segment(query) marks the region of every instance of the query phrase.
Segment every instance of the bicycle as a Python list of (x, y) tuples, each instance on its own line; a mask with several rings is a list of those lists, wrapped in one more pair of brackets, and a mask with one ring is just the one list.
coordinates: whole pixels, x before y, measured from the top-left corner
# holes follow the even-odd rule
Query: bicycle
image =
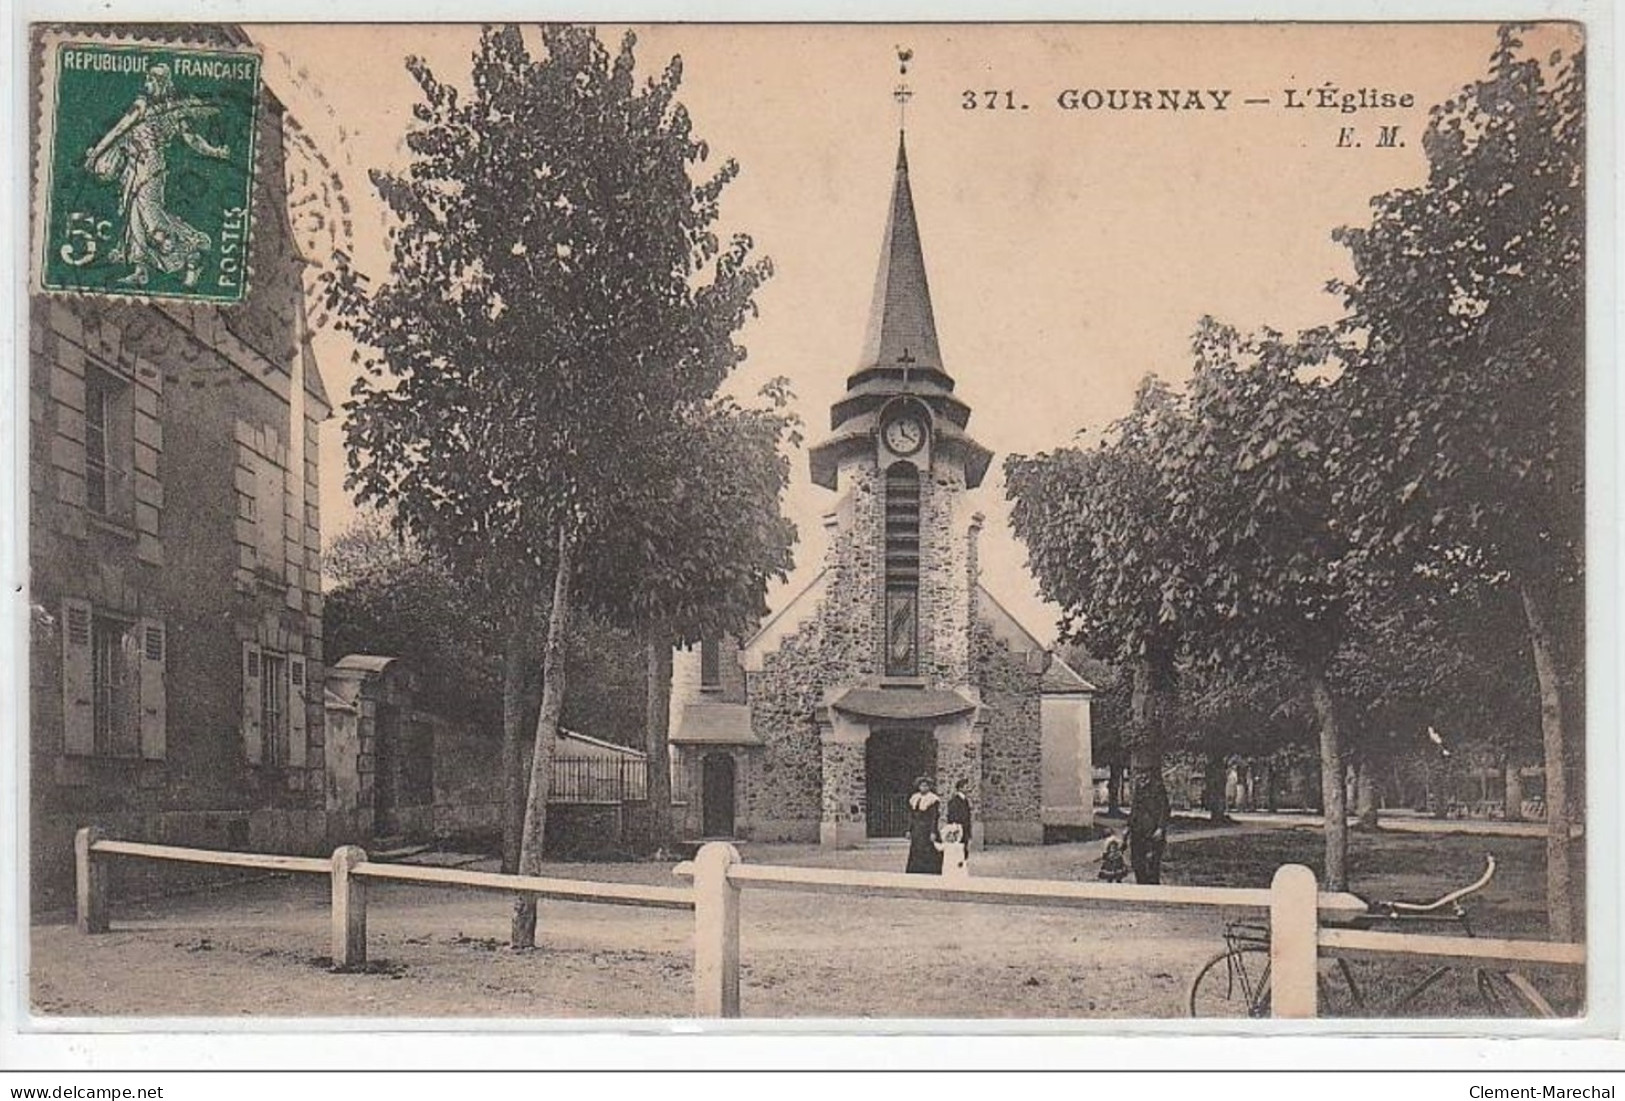
[[(1270, 930), (1267, 922), (1227, 921), (1224, 928), (1225, 948), (1199, 968), (1189, 987), (1187, 1002), (1191, 1017), (1239, 1017), (1266, 1018), (1270, 1016), (1269, 962)], [(1462, 965), (1436, 966), (1385, 1006), (1368, 1007), (1366, 994), (1346, 958), (1322, 957), (1316, 977), (1322, 1016), (1399, 1016), (1414, 1005), (1425, 993)], [(1475, 935), (1462, 900), (1484, 889), (1496, 872), (1494, 854), (1487, 855), (1485, 871), (1476, 881), (1430, 902), (1368, 901), (1366, 911), (1348, 924), (1352, 928), (1367, 929), (1399, 926), (1408, 930), (1420, 924), (1449, 926), (1468, 937)], [(1473, 969), (1473, 989), (1485, 1016), (1558, 1016), (1548, 1001), (1522, 973), (1481, 965)]]

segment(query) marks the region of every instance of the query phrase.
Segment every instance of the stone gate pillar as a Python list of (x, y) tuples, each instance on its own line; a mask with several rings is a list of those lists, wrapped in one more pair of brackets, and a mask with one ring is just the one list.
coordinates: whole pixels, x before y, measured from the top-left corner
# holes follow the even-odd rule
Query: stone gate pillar
[(829, 725), (820, 724), (822, 770), (820, 842), (824, 848), (846, 848), (858, 846), (867, 840), (866, 815), (866, 747), (870, 731), (867, 725), (856, 722), (831, 708)]
[(981, 750), (982, 730), (975, 722), (975, 712), (968, 712), (937, 725), (935, 729), (936, 755), (936, 775), (939, 793), (944, 802), (951, 796), (956, 783), (963, 782), (965, 794), (972, 806), (972, 825), (971, 850), (979, 850), (984, 842), (983, 818), (981, 793), (982, 763)]

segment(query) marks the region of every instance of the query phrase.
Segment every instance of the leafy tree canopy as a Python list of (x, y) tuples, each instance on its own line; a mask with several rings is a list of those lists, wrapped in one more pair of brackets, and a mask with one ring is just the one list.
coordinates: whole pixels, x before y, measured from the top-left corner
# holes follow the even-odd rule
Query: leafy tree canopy
[(1487, 77), (1433, 109), (1424, 141), (1430, 168), (1426, 183), (1377, 196), (1370, 225), (1337, 232), (1353, 257), (1357, 276), (1340, 289), (1350, 311), (1342, 332), (1348, 348), (1350, 491), (1361, 520), (1354, 533), (1372, 548), (1426, 563), (1443, 575), (1494, 582), (1506, 577), (1574, 580), (1582, 562), (1584, 507), (1584, 51), (1530, 57), (1516, 28), (1504, 28)]
[(689, 173), (709, 157), (675, 95), (682, 77), (679, 59), (640, 86), (634, 77), (634, 35), (611, 56), (589, 27), (547, 26), (540, 32), (545, 54), (535, 58), (514, 26), (483, 32), (467, 98), (414, 58), (408, 64), (424, 96), (406, 141), (415, 158), (403, 173), (373, 172), (373, 180), (396, 219), (389, 278), (376, 286), (348, 268), (332, 284), (343, 321), (374, 354), (349, 406), (350, 484), (364, 501), (389, 503), (403, 528), (453, 559), (506, 557), (514, 570), (546, 573), (561, 529), (587, 544), (606, 536), (641, 505), (662, 454), (656, 443), (702, 407), (744, 354), (733, 338), (769, 268), (742, 234), (724, 243), (711, 231), (722, 190), (738, 171), (732, 160), (696, 183)]

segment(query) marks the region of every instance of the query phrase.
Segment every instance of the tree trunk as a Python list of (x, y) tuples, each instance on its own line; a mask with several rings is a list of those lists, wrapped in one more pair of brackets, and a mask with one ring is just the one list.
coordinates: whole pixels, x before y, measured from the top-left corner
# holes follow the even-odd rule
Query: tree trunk
[(1222, 823), (1228, 820), (1227, 780), (1228, 763), (1223, 750), (1214, 745), (1207, 750), (1204, 773), (1204, 805), (1212, 822)]
[(671, 841), (673, 834), (673, 816), (669, 750), (669, 735), (672, 668), (672, 646), (657, 632), (652, 632), (646, 642), (646, 715), (645, 726), (648, 775), (647, 794), (650, 813), (651, 844), (662, 848)]
[[(553, 776), (555, 752), (565, 687), (565, 642), (569, 628), (574, 543), (567, 528), (560, 528), (554, 591), (542, 668), (543, 683), (541, 704), (536, 727), (519, 860), (520, 875), (539, 875), (541, 871), (548, 801)], [(521, 895), (516, 899), (511, 930), (511, 944), (514, 949), (534, 948), (537, 908), (535, 895)]]
[(1345, 785), (1339, 732), (1333, 699), (1322, 674), (1317, 671), (1310, 676), (1310, 692), (1319, 727), (1321, 790), (1324, 820), (1325, 849), (1324, 886), (1328, 891), (1346, 891), (1348, 887), (1347, 864), (1348, 842), (1348, 822)]
[(1547, 903), (1550, 938), (1560, 941), (1573, 941), (1577, 931), (1575, 907), (1577, 902), (1570, 864), (1570, 818), (1567, 792), (1566, 751), (1561, 689), (1554, 646), (1539, 599), (1530, 585), (1521, 586), (1521, 590), (1539, 687), (1546, 790)]
[(1149, 658), (1136, 662), (1131, 702), (1131, 722), (1134, 738), (1130, 763), (1133, 799), (1128, 821), (1129, 855), (1137, 883), (1160, 884), (1160, 871), (1171, 807), (1163, 776), (1164, 703), (1169, 677), (1160, 675)]
[(1503, 818), (1508, 821), (1522, 821), (1523, 788), (1520, 768), (1516, 763), (1508, 761), (1504, 766)]
[(1279, 801), (1276, 770), (1273, 761), (1266, 760), (1263, 766), (1262, 782), (1264, 787), (1264, 804), (1267, 811), (1273, 813), (1279, 810)]
[(525, 809), (525, 789), (524, 759), (521, 735), (524, 710), (524, 688), (525, 632), (521, 618), (516, 616), (510, 626), (504, 644), (502, 675), (502, 737), (501, 756), (503, 803), (502, 808), (502, 872), (512, 874), (518, 870)]
[(1368, 756), (1362, 755), (1357, 765), (1356, 778), (1356, 811), (1358, 828), (1365, 830), (1376, 830), (1379, 826), (1376, 776)]
[(1121, 817), (1122, 813), (1121, 809), (1124, 772), (1124, 763), (1120, 752), (1113, 754), (1109, 761), (1109, 775), (1107, 788), (1108, 802), (1108, 817)]

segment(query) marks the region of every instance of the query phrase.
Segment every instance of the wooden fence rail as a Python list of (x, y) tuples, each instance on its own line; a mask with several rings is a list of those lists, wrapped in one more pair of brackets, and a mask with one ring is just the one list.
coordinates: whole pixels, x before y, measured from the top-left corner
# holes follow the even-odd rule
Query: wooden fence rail
[(1318, 1015), (1317, 961), (1323, 953), (1413, 955), (1478, 964), (1581, 966), (1586, 962), (1584, 945), (1381, 933), (1336, 928), (1337, 924), (1367, 913), (1367, 902), (1350, 893), (1319, 891), (1313, 871), (1299, 864), (1279, 867), (1269, 888), (1220, 888), (983, 878), (948, 883), (939, 878), (906, 874), (743, 864), (733, 846), (719, 842), (706, 844), (693, 862), (677, 865), (675, 874), (693, 879), (696, 895), (695, 966), (696, 1016), (739, 1016), (739, 900), (744, 889), (789, 890), (831, 895), (928, 899), (933, 901), (1073, 908), (1126, 908), (1201, 907), (1268, 910), (1270, 925), (1270, 987), (1272, 1016), (1283, 1018), (1312, 1018)]
[(1320, 929), (1318, 940), (1319, 947), (1337, 955), (1358, 959), (1400, 954), (1430, 958), (1442, 965), (1461, 964), (1470, 966), (1492, 964), (1562, 967), (1583, 966), (1587, 960), (1584, 944), (1512, 940), (1488, 938), (1405, 934), (1351, 929)]
[(1135, 885), (992, 878), (953, 882), (921, 875), (743, 864), (735, 847), (722, 841), (705, 844), (692, 862), (677, 864), (674, 873), (693, 882), (682, 888), (514, 875), (425, 866), (372, 863), (358, 846), (341, 846), (329, 859), (203, 850), (111, 840), (87, 826), (75, 838), (79, 929), (90, 934), (108, 930), (107, 857), (143, 858), (326, 875), (331, 879), (332, 958), (335, 969), (357, 969), (366, 963), (367, 887), (376, 880), (522, 894), (600, 904), (694, 910), (694, 1009), (696, 1017), (740, 1017), (740, 901), (744, 889), (788, 890), (830, 895), (919, 899), (944, 902), (1073, 908), (1128, 908), (1201, 907), (1264, 910), (1269, 914), (1271, 1011), (1278, 1018), (1312, 1018), (1318, 1014), (1317, 959), (1322, 955), (1409, 955), (1476, 965), (1584, 966), (1584, 945), (1385, 933), (1335, 927), (1367, 910), (1364, 901), (1349, 893), (1319, 891), (1312, 871), (1300, 865), (1281, 866), (1268, 889)]
[(196, 849), (113, 840), (103, 837), (94, 826), (78, 830), (75, 847), (79, 931), (86, 933), (105, 932), (110, 925), (106, 857), (135, 857), (199, 864), (327, 875), (331, 880), (331, 937), (333, 967), (344, 971), (365, 967), (367, 952), (367, 888), (369, 881), (392, 881), (501, 892), (599, 904), (687, 910), (695, 909), (695, 891), (687, 888), (514, 875), (449, 868), (368, 862), (366, 851), (356, 846), (340, 846), (329, 859)]

